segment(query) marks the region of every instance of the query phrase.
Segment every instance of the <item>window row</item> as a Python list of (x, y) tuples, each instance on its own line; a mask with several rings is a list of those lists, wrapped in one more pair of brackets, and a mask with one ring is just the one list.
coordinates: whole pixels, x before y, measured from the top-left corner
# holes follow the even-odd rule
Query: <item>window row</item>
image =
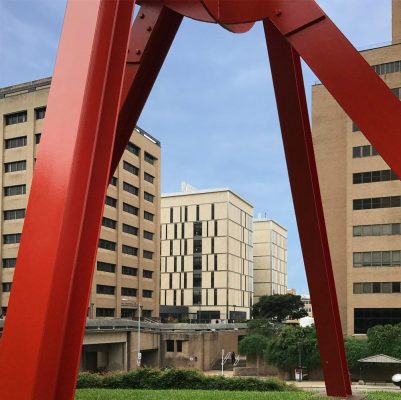
[(376, 73), (380, 75), (391, 73), (400, 72), (401, 70), (401, 60), (398, 61), (390, 62), (376, 65), (372, 66)]
[(365, 225), (353, 226), (353, 236), (373, 236), (396, 235), (401, 235), (401, 223), (393, 223), (391, 224), (383, 224)]
[[(116, 242), (111, 241), (104, 239), (99, 239), (98, 247), (104, 249), (112, 251), (116, 251)], [(122, 245), (122, 253), (130, 255), (137, 256), (138, 254), (138, 248), (123, 244)], [(153, 259), (153, 252), (145, 250), (143, 250), (143, 258), (149, 259)]]
[[(137, 216), (139, 211), (138, 207), (133, 206), (126, 203), (123, 203), (123, 211)], [(114, 208), (118, 207), (117, 206), (117, 199), (114, 198), (110, 196), (106, 196), (105, 200), (105, 204)], [(154, 214), (150, 212), (146, 211), (144, 211), (143, 215), (144, 219), (154, 222)]]
[(373, 171), (366, 172), (356, 173), (353, 174), (353, 184), (357, 184), (377, 182), (396, 180), (400, 180), (399, 179), (395, 172), (389, 169), (385, 170)]
[(26, 170), (26, 160), (20, 160), (22, 161), (17, 161), (5, 163), (4, 166), (4, 172), (7, 173), (13, 172), (22, 171)]
[(15, 209), (11, 210), (5, 210), (3, 213), (4, 220), (10, 220), (23, 219), (25, 216), (25, 209)]
[[(96, 317), (108, 317), (112, 318), (115, 317), (115, 308), (96, 308)], [(131, 308), (121, 308), (121, 318), (133, 318), (135, 313), (135, 309)], [(151, 317), (152, 315), (152, 310), (148, 310), (144, 309), (141, 312), (142, 317)]]
[(353, 294), (378, 293), (401, 293), (401, 282), (365, 282), (361, 283), (353, 283)]
[(3, 244), (16, 244), (20, 243), (21, 237), (21, 233), (16, 233), (12, 234), (4, 234), (3, 237)]
[(4, 196), (9, 196), (22, 195), (26, 194), (26, 185), (24, 184), (20, 185), (4, 186)]
[[(25, 111), (21, 111), (5, 115), (4, 117), (5, 125), (11, 125), (26, 122), (27, 120), (27, 110), (23, 110)], [(35, 109), (35, 119), (41, 119), (45, 118), (46, 109), (45, 105), (44, 107), (40, 107)]]
[(357, 199), (353, 200), (353, 210), (375, 209), (382, 208), (386, 208), (401, 207), (401, 196), (389, 196), (387, 197), (369, 198), (361, 199)]
[(401, 251), (384, 251), (362, 252), (353, 252), (353, 267), (363, 267), (386, 266), (401, 266)]
[(389, 324), (393, 325), (401, 323), (401, 308), (354, 308), (354, 334), (367, 334), (368, 329), (376, 325), (385, 325)]
[[(98, 294), (115, 295), (115, 291), (116, 287), (115, 286), (105, 285), (98, 284), (97, 286), (96, 284), (96, 293)], [(121, 295), (128, 296), (136, 297), (137, 295), (137, 289), (135, 288), (121, 287)], [(146, 298), (152, 298), (153, 296), (153, 291), (149, 290), (143, 290), (142, 292), (142, 296)]]
[(366, 145), (362, 146), (357, 146), (352, 148), (352, 157), (355, 158), (361, 158), (365, 157), (376, 156), (380, 154), (378, 152), (373, 146), (369, 145)]

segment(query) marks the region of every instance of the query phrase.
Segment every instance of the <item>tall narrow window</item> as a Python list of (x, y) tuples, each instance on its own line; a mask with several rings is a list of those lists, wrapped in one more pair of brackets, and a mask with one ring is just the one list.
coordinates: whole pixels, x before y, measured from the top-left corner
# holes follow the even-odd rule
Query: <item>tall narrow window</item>
[(196, 221), (199, 221), (200, 217), (199, 206), (198, 204), (196, 207)]
[(211, 219), (214, 220), (215, 218), (215, 206), (213, 203), (211, 206)]

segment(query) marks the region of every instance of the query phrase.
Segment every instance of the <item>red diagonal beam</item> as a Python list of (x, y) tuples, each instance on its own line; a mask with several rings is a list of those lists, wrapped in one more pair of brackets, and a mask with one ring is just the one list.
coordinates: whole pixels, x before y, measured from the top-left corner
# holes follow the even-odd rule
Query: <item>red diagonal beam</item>
[(345, 396), (351, 394), (351, 389), (346, 359), (334, 281), (318, 180), (301, 68), (300, 59), (298, 55), (287, 42), (285, 38), (274, 26), (270, 21), (266, 20), (264, 24), (271, 68), (279, 115), (288, 171), (308, 282), (312, 303), (317, 305), (314, 309), (314, 315), (319, 343), (322, 365), (325, 377), (327, 394), (333, 396)]
[(100, 224), (107, 185), (125, 61), (134, 0), (93, 0), (85, 2), (69, 0), (67, 7), (55, 70), (49, 97), (44, 131), (31, 189), (6, 321), (0, 345), (0, 398), (10, 400), (73, 400), (81, 344), (84, 328)]

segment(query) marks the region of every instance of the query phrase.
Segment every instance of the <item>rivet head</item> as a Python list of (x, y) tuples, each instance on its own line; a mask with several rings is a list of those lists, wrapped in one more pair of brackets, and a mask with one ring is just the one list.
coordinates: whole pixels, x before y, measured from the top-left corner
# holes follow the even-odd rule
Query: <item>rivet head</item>
[(141, 50), (140, 49), (136, 49), (136, 52), (134, 52), (138, 55), (142, 54), (141, 53)]
[(282, 14), (282, 10), (280, 9), (279, 9), (275, 10), (276, 17), (277, 16), (281, 16)]
[(140, 13), (139, 16), (140, 19), (144, 19), (145, 15), (144, 13)]

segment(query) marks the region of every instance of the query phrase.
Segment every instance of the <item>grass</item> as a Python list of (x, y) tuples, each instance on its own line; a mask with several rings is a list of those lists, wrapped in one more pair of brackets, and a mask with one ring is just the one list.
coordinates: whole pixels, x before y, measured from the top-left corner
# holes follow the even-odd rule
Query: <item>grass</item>
[[(189, 390), (140, 390), (118, 389), (78, 389), (76, 395), (76, 400), (211, 400), (209, 399), (218, 400), (309, 400), (328, 399), (320, 396), (314, 393), (304, 391), (294, 392), (236, 392)], [(401, 400), (401, 390), (400, 393), (394, 392), (372, 392), (366, 395), (365, 400)]]

